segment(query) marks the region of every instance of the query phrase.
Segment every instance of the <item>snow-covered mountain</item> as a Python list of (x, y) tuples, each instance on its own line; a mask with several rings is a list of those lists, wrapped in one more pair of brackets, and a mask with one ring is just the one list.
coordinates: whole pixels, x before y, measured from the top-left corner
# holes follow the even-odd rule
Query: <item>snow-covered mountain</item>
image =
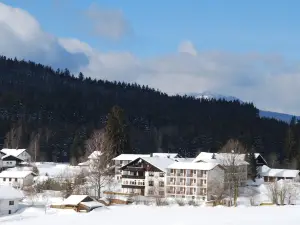
[[(243, 101), (233, 96), (227, 96), (215, 93), (208, 91), (204, 91), (206, 92), (198, 93), (190, 93), (186, 95), (193, 96), (198, 99), (215, 99), (220, 100), (222, 99), (228, 101), (236, 101), (243, 102)], [(271, 118), (279, 120), (286, 122), (290, 122), (290, 121), (294, 115), (287, 114), (275, 112), (260, 110), (259, 109), (259, 113), (260, 117)], [(300, 116), (297, 116), (298, 119), (300, 119)]]

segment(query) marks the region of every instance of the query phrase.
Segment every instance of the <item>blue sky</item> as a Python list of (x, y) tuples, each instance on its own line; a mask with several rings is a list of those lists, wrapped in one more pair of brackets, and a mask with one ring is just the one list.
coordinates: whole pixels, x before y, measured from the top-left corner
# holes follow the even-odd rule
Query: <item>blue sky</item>
[(242, 100), (252, 102), (261, 109), (300, 115), (300, 102), (297, 98), (300, 94), (300, 44), (299, 13), (300, 1), (292, 0), (287, 1), (257, 0), (246, 1), (238, 0), (187, 0), (183, 1), (159, 0), (144, 1), (132, 0), (5, 0), (0, 2), (0, 54), (32, 60), (56, 67), (67, 67), (75, 74), (82, 72), (87, 76), (99, 79), (117, 80), (146, 84), (170, 94), (183, 93), (197, 93), (207, 91), (238, 97)]
[[(95, 1), (83, 0), (6, 0), (4, 3), (23, 8), (32, 14), (41, 24), (44, 30), (61, 37), (76, 37), (87, 42), (96, 48), (107, 50), (128, 50), (140, 56), (150, 56), (172, 52), (177, 46), (179, 42), (186, 39), (190, 40), (201, 50), (216, 50), (240, 52), (253, 51), (264, 53), (278, 53), (290, 58), (299, 58), (300, 46), (296, 43), (300, 40), (299, 21), (299, 14), (300, 2), (295, 0), (286, 1), (258, 0), (247, 1), (233, 0), (195, 0), (175, 1), (167, 0), (163, 1), (157, 0), (148, 1), (126, 0), (101, 0)], [(112, 9), (121, 10), (133, 29), (134, 34), (120, 41), (110, 41), (89, 35), (83, 30), (82, 11), (88, 8), (92, 3), (96, 3), (101, 7)]]

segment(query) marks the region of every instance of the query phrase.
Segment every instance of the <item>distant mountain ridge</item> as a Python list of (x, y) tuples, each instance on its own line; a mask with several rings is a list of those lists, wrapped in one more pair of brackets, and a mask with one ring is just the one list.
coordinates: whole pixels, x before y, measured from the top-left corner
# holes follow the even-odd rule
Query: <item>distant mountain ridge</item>
[[(198, 99), (213, 99), (231, 101), (238, 101), (242, 103), (243, 103), (243, 101), (236, 97), (232, 96), (227, 96), (216, 93), (215, 93), (208, 91), (204, 91), (206, 92), (198, 93), (191, 93), (187, 95), (192, 96)], [(259, 114), (261, 118), (271, 118), (289, 123), (294, 115), (287, 114), (283, 113), (273, 112), (269, 111), (259, 110)], [(298, 120), (299, 118), (300, 120), (300, 116), (296, 116)]]

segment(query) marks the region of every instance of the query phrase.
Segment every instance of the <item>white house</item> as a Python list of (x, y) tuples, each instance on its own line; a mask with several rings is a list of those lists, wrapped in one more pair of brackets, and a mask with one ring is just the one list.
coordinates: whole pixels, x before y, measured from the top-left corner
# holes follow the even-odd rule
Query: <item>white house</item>
[(121, 173), (120, 168), (124, 166), (134, 160), (141, 157), (150, 157), (150, 155), (144, 154), (120, 154), (120, 155), (112, 159), (114, 161), (115, 171), (115, 179), (117, 180), (121, 180)]
[(298, 170), (283, 169), (279, 169), (269, 168), (269, 167), (265, 165), (261, 167), (260, 168), (258, 172), (260, 177), (264, 178), (264, 181), (267, 182), (273, 182), (281, 180), (291, 180), (295, 182), (299, 182), (300, 181), (300, 177), (299, 175), (300, 171)]
[(205, 201), (211, 201), (216, 194), (217, 196), (224, 191), (224, 181), (225, 169), (220, 164), (214, 163), (207, 163), (201, 162), (197, 163), (189, 162), (176, 162), (168, 166), (167, 172), (166, 183), (166, 196), (173, 198), (179, 198), (188, 200)]
[[(219, 164), (225, 168), (225, 185), (227, 184), (233, 172), (235, 173), (234, 177), (238, 177), (240, 185), (244, 186), (245, 184), (246, 186), (247, 178), (247, 167), (249, 163), (245, 161), (245, 155), (241, 154), (227, 153), (215, 153), (201, 152), (193, 161), (193, 163), (203, 162), (208, 163), (215, 163)], [(230, 167), (234, 166), (234, 172), (232, 168)]]
[(121, 167), (122, 175), (121, 181), (122, 183), (122, 192), (129, 194), (139, 194), (139, 195), (152, 197), (156, 196), (165, 197), (165, 189), (166, 175), (167, 167), (175, 162), (175, 160), (167, 157), (141, 157), (132, 161), (125, 166)]
[(35, 174), (31, 171), (11, 171), (5, 170), (7, 171), (2, 171), (0, 174), (0, 185), (6, 185), (21, 188), (32, 185), (34, 182), (34, 178)]
[(1, 158), (2, 163), (2, 167), (5, 169), (7, 168), (11, 168), (15, 167), (24, 161), (19, 158), (12, 155), (6, 155)]
[(10, 155), (18, 158), (26, 162), (30, 162), (31, 161), (31, 157), (29, 153), (25, 150), (27, 149), (9, 149), (5, 148), (1, 150), (2, 153), (6, 155)]
[(10, 186), (0, 186), (0, 215), (7, 215), (15, 213), (19, 208), (19, 203), (24, 197), (23, 193), (21, 191), (14, 188)]

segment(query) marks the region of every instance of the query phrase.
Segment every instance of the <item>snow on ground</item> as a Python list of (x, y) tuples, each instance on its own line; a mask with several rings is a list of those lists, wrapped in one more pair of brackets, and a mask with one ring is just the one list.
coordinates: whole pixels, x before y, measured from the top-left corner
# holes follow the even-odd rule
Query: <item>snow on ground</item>
[(197, 225), (201, 224), (220, 225), (251, 225), (255, 224), (272, 225), (280, 225), (288, 223), (291, 225), (298, 225), (300, 220), (300, 213), (299, 215), (300, 206), (271, 206), (226, 208), (228, 207), (200, 207), (184, 206), (186, 207), (174, 206), (159, 207), (149, 206), (115, 206), (108, 208), (100, 208), (88, 213), (77, 213), (71, 210), (57, 210), (51, 209), (46, 212), (42, 209), (32, 208), (28, 208), (18, 215), (0, 217), (0, 225), (36, 225), (41, 224), (45, 225), (62, 224), (67, 225), (80, 224), (99, 225), (97, 224), (110, 225), (131, 225), (137, 221), (145, 225), (161, 224), (176, 225)]

